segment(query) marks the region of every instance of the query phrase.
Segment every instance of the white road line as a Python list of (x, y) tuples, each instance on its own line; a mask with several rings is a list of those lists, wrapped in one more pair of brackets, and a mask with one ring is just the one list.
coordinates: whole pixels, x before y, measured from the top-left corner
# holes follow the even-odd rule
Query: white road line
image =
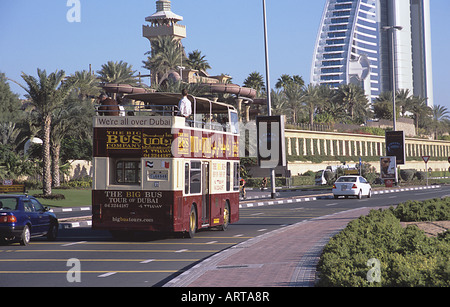
[(149, 260), (145, 260), (139, 263), (144, 264), (149, 263), (154, 261), (156, 259), (147, 259)]
[(339, 204), (337, 203), (332, 203), (330, 204), (325, 205), (327, 206), (334, 206)]
[(78, 241), (80, 242), (75, 242), (62, 245), (62, 247), (64, 247), (80, 244), (84, 244), (88, 242), (86, 241)]
[(118, 272), (108, 272), (110, 273), (106, 273), (98, 276), (100, 278), (108, 277), (117, 273)]

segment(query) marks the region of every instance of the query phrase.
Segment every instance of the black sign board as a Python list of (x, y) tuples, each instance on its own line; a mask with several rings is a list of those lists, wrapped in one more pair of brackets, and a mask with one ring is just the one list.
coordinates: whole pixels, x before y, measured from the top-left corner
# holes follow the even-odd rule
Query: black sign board
[(405, 164), (406, 160), (405, 151), (405, 139), (404, 132), (402, 131), (387, 131), (385, 135), (386, 151), (386, 155), (389, 156), (396, 156), (397, 165)]
[(261, 168), (274, 168), (278, 166), (286, 166), (285, 143), (284, 131), (285, 127), (285, 115), (280, 115), (278, 116), (257, 116), (256, 120), (257, 128), (257, 135), (258, 139), (257, 143), (258, 153), (258, 163)]

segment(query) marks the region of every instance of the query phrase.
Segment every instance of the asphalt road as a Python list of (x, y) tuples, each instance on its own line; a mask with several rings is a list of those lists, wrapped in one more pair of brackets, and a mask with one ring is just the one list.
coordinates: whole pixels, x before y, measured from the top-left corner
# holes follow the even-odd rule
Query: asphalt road
[[(25, 247), (17, 244), (0, 246), (0, 287), (35, 287), (140, 287), (161, 286), (196, 263), (224, 249), (267, 232), (312, 218), (360, 207), (394, 205), (411, 199), (420, 200), (450, 195), (450, 187), (444, 186), (434, 189), (375, 194), (371, 199), (334, 199), (321, 193), (314, 200), (264, 206), (262, 205), (240, 209), (240, 222), (229, 226), (228, 231), (206, 230), (199, 231), (194, 239), (186, 239), (178, 235), (139, 235), (129, 241), (114, 241), (108, 232), (92, 230), (88, 227), (61, 229), (56, 242), (49, 242), (42, 238), (33, 239), (31, 244)], [(278, 199), (292, 198), (305, 193), (300, 192), (281, 192)], [(66, 212), (60, 215), (67, 217), (71, 215)], [(258, 196), (258, 191), (251, 196)]]

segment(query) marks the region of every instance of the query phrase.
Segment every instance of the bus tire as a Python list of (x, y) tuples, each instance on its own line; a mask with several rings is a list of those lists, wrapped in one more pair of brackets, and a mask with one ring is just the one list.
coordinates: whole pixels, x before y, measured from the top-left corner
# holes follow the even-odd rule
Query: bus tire
[(229, 203), (227, 200), (225, 203), (223, 215), (223, 223), (220, 228), (221, 229), (219, 230), (226, 231), (230, 222), (230, 217), (231, 215)]
[(189, 216), (189, 227), (188, 232), (189, 238), (194, 238), (195, 236), (196, 231), (197, 227), (197, 213), (194, 205), (192, 205)]

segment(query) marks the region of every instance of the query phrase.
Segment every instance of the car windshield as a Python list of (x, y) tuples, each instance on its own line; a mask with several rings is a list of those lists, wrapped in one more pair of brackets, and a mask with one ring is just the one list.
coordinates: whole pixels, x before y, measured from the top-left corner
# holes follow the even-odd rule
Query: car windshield
[(9, 197), (0, 197), (0, 210), (17, 210), (17, 198)]
[(358, 178), (354, 177), (341, 177), (335, 182), (355, 182), (357, 181), (356, 179)]

